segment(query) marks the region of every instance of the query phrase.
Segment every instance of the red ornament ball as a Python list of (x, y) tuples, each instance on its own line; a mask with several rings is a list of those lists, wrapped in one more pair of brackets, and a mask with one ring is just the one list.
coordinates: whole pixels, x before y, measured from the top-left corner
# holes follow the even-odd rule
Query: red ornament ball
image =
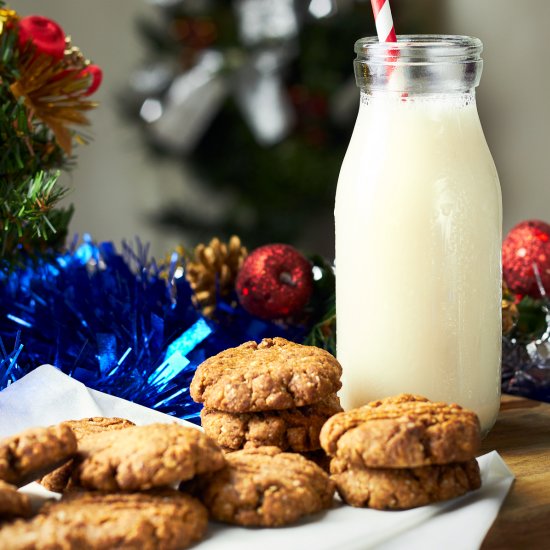
[(503, 276), (511, 291), (517, 294), (526, 295), (536, 298), (541, 298), (533, 267), (533, 263), (537, 266), (543, 286), (547, 294), (550, 294), (550, 225), (542, 221), (534, 220), (528, 220), (520, 223), (512, 228), (504, 240), (502, 250)]
[(19, 31), (18, 38), (19, 49), (23, 50), (30, 41), (34, 45), (37, 54), (45, 54), (57, 59), (63, 59), (66, 44), (65, 39), (65, 34), (62, 28), (54, 21), (45, 17), (37, 15), (31, 15), (21, 19), (18, 24)]
[(251, 314), (264, 319), (273, 319), (286, 317), (300, 312), (305, 306), (309, 300), (313, 291), (313, 284), (312, 265), (306, 258), (290, 245), (282, 244), (271, 244), (257, 248), (247, 256), (237, 277), (236, 286), (239, 301), (243, 308)]

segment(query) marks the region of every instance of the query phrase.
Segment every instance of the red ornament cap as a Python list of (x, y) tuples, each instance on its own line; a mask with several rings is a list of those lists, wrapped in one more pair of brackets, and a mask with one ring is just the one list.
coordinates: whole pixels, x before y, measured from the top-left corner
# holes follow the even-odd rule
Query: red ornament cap
[(84, 95), (88, 96), (93, 94), (100, 86), (102, 82), (103, 77), (103, 73), (101, 68), (97, 65), (90, 65), (80, 72), (80, 76), (85, 77), (91, 76), (91, 83), (88, 89)]
[(54, 21), (45, 17), (37, 15), (32, 15), (20, 19), (18, 26), (19, 30), (18, 39), (18, 44), (21, 51), (27, 46), (28, 42), (32, 42), (38, 54), (45, 54), (57, 59), (63, 59), (65, 48), (65, 34), (62, 28)]
[(547, 294), (550, 294), (550, 225), (540, 220), (529, 220), (520, 223), (511, 229), (503, 242), (502, 252), (503, 276), (510, 290), (516, 294), (527, 295), (537, 299), (541, 297), (534, 270), (533, 265), (537, 266), (541, 279), (542, 284)]
[(260, 247), (249, 254), (245, 260), (236, 280), (236, 288), (239, 300), (243, 308), (251, 314), (264, 319), (272, 319), (288, 317), (301, 311), (309, 300), (313, 291), (313, 284), (312, 265), (304, 256), (290, 245), (282, 244), (272, 244)]

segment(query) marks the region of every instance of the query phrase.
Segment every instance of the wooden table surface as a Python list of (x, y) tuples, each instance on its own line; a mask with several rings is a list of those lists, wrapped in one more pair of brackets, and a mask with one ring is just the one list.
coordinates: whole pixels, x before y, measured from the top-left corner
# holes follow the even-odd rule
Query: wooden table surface
[(516, 549), (525, 550), (550, 548), (550, 404), (543, 403), (513, 396), (503, 396), (498, 420), (487, 438), (483, 441), (482, 453), (497, 450), (516, 477), (498, 516), (482, 544), (482, 550), (497, 550)]

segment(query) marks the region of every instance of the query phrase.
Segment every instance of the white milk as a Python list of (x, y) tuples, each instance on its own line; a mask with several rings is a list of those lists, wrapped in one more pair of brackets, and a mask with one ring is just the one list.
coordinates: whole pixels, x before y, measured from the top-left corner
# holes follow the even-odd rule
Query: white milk
[(359, 116), (339, 176), (336, 201), (337, 355), (343, 367), (342, 403), (346, 409), (401, 392), (416, 393), (432, 399), (458, 403), (478, 412), (484, 433), (493, 425), (499, 408), (501, 336), (501, 196), (497, 173), (480, 125), (474, 95), (464, 94), (407, 98), (362, 94)]

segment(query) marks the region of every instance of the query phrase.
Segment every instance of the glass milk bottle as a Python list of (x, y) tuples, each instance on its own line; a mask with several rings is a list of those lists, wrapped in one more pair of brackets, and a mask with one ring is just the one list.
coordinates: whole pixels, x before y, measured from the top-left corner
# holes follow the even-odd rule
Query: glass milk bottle
[(501, 193), (497, 173), (480, 124), (474, 95), (482, 70), (480, 39), (462, 36), (399, 36), (397, 44), (380, 44), (376, 38), (360, 39), (355, 45), (355, 73), (360, 92), (360, 107), (354, 131), (340, 171), (336, 195), (336, 267), (337, 355), (343, 367), (342, 405), (347, 409), (402, 392), (421, 394), (431, 399), (458, 403), (478, 413), (484, 434), (493, 426), (499, 408), (501, 333)]

